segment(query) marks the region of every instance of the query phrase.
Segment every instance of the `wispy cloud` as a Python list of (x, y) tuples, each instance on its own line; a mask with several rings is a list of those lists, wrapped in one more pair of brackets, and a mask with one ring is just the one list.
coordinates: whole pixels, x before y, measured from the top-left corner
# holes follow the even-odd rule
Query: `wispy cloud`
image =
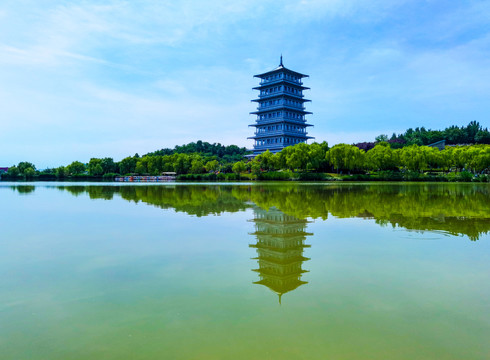
[(53, 66), (57, 66), (61, 63), (66, 63), (75, 60), (73, 61), (91, 62), (101, 64), (108, 64), (109, 62), (100, 58), (79, 54), (63, 50), (59, 47), (48, 47), (40, 45), (23, 49), (10, 46), (0, 46), (0, 63), (15, 65), (30, 65)]

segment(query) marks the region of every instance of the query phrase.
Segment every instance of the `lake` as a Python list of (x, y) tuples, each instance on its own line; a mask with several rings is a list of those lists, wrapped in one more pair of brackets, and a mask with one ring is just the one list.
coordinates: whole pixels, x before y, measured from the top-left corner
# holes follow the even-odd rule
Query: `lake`
[(258, 183), (216, 184), (144, 184), (5, 183), (0, 183), (0, 356), (1, 360), (40, 359), (385, 359), (490, 359), (490, 184), (379, 183), (371, 184)]

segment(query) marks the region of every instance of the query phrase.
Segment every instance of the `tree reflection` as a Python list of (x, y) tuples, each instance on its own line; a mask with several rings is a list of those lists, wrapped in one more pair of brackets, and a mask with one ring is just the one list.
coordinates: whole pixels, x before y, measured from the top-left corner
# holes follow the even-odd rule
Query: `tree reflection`
[(306, 232), (307, 220), (297, 218), (286, 214), (273, 207), (268, 210), (264, 210), (256, 206), (253, 208), (254, 214), (255, 232), (250, 235), (256, 236), (256, 244), (248, 245), (257, 250), (257, 257), (253, 259), (258, 261), (259, 268), (253, 270), (259, 274), (260, 280), (253, 283), (266, 286), (278, 295), (280, 304), (282, 295), (296, 289), (300, 286), (308, 282), (301, 280), (302, 274), (308, 271), (302, 269), (303, 262), (310, 259), (303, 256), (304, 248), (312, 246), (305, 244), (306, 237), (313, 234)]
[(11, 186), (9, 187), (13, 190), (15, 190), (20, 194), (29, 194), (34, 192), (35, 190), (35, 186), (29, 185), (14, 185), (16, 186)]
[(264, 209), (274, 208), (298, 219), (314, 218), (327, 219), (329, 215), (341, 218), (355, 217), (375, 220), (379, 225), (398, 227), (419, 231), (442, 231), (454, 235), (466, 235), (472, 240), (478, 240), (482, 234), (490, 233), (490, 186), (486, 184), (376, 184), (308, 185), (293, 183), (285, 183), (278, 185), (269, 184), (245, 185), (207, 185), (119, 186), (67, 186), (59, 188), (69, 191), (76, 196), (85, 191), (92, 199), (111, 199), (116, 194), (125, 200), (150, 204), (165, 209), (172, 209), (196, 216), (218, 215), (224, 212), (233, 212), (242, 211), (254, 205)]

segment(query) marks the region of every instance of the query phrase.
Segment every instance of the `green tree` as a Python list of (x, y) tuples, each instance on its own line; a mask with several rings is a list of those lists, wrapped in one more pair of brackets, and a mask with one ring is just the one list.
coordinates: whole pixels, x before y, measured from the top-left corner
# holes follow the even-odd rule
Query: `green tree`
[(337, 171), (342, 170), (346, 170), (350, 171), (355, 170), (359, 170), (365, 167), (365, 162), (364, 158), (365, 154), (364, 150), (360, 150), (357, 146), (345, 144), (337, 144), (329, 150), (326, 154), (326, 159)]
[(188, 154), (180, 153), (182, 154), (177, 154), (173, 155), (173, 159), (174, 159), (173, 163), (174, 171), (179, 174), (185, 174), (189, 172), (191, 165), (191, 158)]
[(86, 171), (86, 165), (78, 161), (73, 161), (71, 164), (66, 167), (67, 173), (71, 175), (79, 175)]
[(467, 161), (467, 165), (469, 169), (470, 169), (474, 172), (482, 172), (490, 167), (490, 147), (486, 146), (472, 146), (465, 149)]
[(99, 176), (103, 174), (103, 169), (101, 165), (102, 161), (101, 159), (95, 158), (91, 158), (87, 166), (87, 170), (90, 175), (95, 176)]
[(163, 170), (163, 157), (161, 156), (145, 156), (147, 163), (147, 168), (148, 172), (152, 175), (159, 175)]
[(66, 174), (66, 168), (63, 166), (61, 166), (55, 169), (55, 174), (57, 178), (63, 178)]
[(486, 128), (485, 130), (481, 130), (476, 133), (475, 138), (475, 142), (481, 144), (490, 144), (490, 133)]
[(471, 121), (464, 130), (465, 136), (465, 143), (474, 143), (476, 135), (483, 129), (481, 127), (478, 121)]
[(239, 174), (245, 171), (246, 170), (246, 166), (244, 162), (242, 161), (237, 161), (239, 162), (234, 163), (232, 169), (232, 170), (234, 173)]
[(137, 158), (131, 157), (126, 157), (119, 162), (119, 170), (121, 174), (128, 174), (135, 173), (136, 164), (137, 162)]
[(382, 142), (378, 144), (372, 149), (366, 153), (366, 167), (372, 170), (388, 170), (396, 168), (396, 163), (394, 155), (394, 151), (390, 148), (389, 144), (385, 142)]
[(275, 166), (274, 165), (274, 161), (273, 154), (268, 150), (261, 154), (257, 156), (256, 156), (254, 160), (261, 164), (260, 165), (261, 169), (268, 171), (270, 170), (274, 170)]
[(33, 167), (28, 167), (24, 169), (24, 175), (25, 177), (30, 179), (33, 178), (36, 172)]
[(328, 143), (325, 141), (320, 144), (318, 143), (313, 143), (309, 145), (308, 154), (308, 158), (307, 169), (309, 170), (326, 171), (328, 164), (325, 158), (328, 150)]
[(190, 173), (195, 174), (200, 174), (204, 172), (204, 166), (203, 161), (199, 158), (195, 158), (197, 159), (193, 159), (191, 163)]
[(112, 173), (117, 173), (118, 171), (117, 166), (113, 159), (108, 157), (101, 159), (101, 166), (103, 170), (103, 174)]
[(251, 162), (251, 170), (252, 174), (256, 175), (256, 176), (263, 172), (262, 171), (259, 161), (258, 163), (255, 159)]
[(97, 164), (94, 170), (94, 175), (99, 176), (103, 175), (104, 171), (101, 165), (102, 164)]
[(326, 159), (331, 166), (338, 172), (339, 170), (343, 169), (344, 163), (343, 158), (344, 160), (344, 154), (345, 152), (344, 147), (349, 145), (345, 144), (338, 144), (329, 149), (329, 150), (326, 154)]
[(17, 166), (18, 169), (20, 174), (23, 175), (25, 175), (25, 170), (29, 168), (32, 168), (35, 172), (36, 168), (35, 165), (29, 162), (19, 162), (19, 163)]
[(217, 171), (219, 168), (219, 162), (216, 160), (211, 160), (213, 161), (209, 161), (205, 164), (205, 168), (207, 172)]
[(275, 169), (286, 169), (287, 167), (286, 162), (288, 157), (290, 153), (290, 150), (288, 146), (287, 148), (285, 148), (281, 151), (277, 153), (272, 155), (272, 159), (271, 160)]
[(146, 156), (143, 157), (137, 160), (136, 166), (135, 168), (135, 172), (141, 175), (148, 174), (148, 157)]
[(174, 165), (173, 156), (169, 155), (165, 155), (160, 159), (162, 159), (162, 163), (161, 165), (162, 171), (169, 172), (174, 171)]
[(417, 171), (421, 172), (427, 168), (427, 162), (426, 155), (422, 148), (426, 148), (416, 145), (411, 145), (401, 149), (400, 157), (400, 161), (401, 165), (412, 171)]
[(302, 170), (306, 170), (310, 159), (309, 156), (309, 148), (307, 144), (303, 143), (299, 143), (290, 147), (290, 152), (286, 158), (286, 164), (288, 168), (292, 170), (297, 169)]
[(12, 166), (8, 168), (7, 173), (8, 175), (12, 177), (16, 177), (20, 175), (20, 172), (17, 166)]

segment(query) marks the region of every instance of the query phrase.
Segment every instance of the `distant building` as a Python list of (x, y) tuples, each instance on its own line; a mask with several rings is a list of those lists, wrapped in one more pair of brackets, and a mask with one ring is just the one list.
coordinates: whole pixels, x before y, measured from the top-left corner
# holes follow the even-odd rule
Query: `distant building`
[(8, 169), (8, 167), (0, 167), (0, 174), (2, 174), (7, 173)]
[(435, 142), (426, 146), (438, 148), (440, 150), (444, 150), (446, 145), (446, 140), (442, 140)]
[(260, 86), (254, 88), (254, 90), (259, 90), (259, 98), (251, 101), (257, 102), (258, 106), (257, 111), (250, 113), (257, 116), (255, 124), (249, 125), (256, 128), (255, 135), (248, 138), (254, 140), (253, 152), (252, 157), (262, 153), (268, 150), (274, 153), (281, 151), (285, 147), (299, 143), (306, 143), (308, 139), (314, 139), (308, 135), (306, 128), (312, 125), (306, 123), (306, 115), (312, 113), (305, 111), (304, 103), (311, 101), (303, 98), (303, 91), (310, 88), (302, 86), (302, 79), (309, 76), (288, 69), (283, 66), (282, 56), (281, 55), (280, 64), (276, 69), (265, 73), (253, 76), (261, 79)]

